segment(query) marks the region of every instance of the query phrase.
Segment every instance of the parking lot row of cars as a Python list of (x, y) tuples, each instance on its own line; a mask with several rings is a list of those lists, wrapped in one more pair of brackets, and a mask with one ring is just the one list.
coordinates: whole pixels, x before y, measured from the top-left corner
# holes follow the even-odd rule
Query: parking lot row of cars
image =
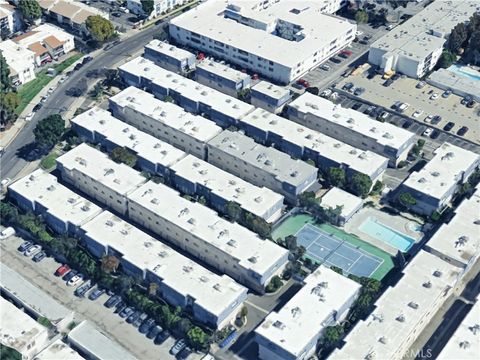
[[(139, 329), (140, 333), (145, 334), (147, 338), (152, 339), (155, 345), (162, 345), (171, 335), (169, 331), (164, 329), (145, 313), (127, 305), (123, 300), (121, 296), (114, 293), (98, 287), (92, 280), (86, 278), (85, 275), (65, 264), (58, 267), (54, 273), (55, 276), (62, 279), (68, 287), (75, 288), (74, 293), (78, 298), (83, 298), (88, 294), (88, 300), (95, 301), (105, 294), (110, 297), (105, 301), (104, 306), (109, 309), (114, 309), (114, 313), (117, 314), (128, 323)], [(16, 249), (25, 256), (31, 257), (33, 261), (39, 262), (48, 256), (41, 246), (30, 241), (25, 241)], [(179, 360), (185, 360), (193, 352), (188, 347), (184, 339), (179, 339), (171, 348), (169, 352)]]

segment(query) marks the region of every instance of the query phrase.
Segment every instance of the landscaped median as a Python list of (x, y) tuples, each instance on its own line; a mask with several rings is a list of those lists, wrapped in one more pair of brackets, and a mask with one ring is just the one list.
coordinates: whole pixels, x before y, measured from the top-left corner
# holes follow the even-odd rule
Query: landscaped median
[[(47, 74), (48, 69), (45, 69), (36, 74), (35, 79), (21, 86), (18, 91), (19, 104), (15, 110), (16, 114), (20, 115), (23, 111), (39, 92), (49, 84), (55, 77), (49, 76)], [(67, 59), (60, 63), (52, 66), (56, 71), (59, 74), (81, 58), (83, 57), (83, 53), (75, 53)]]

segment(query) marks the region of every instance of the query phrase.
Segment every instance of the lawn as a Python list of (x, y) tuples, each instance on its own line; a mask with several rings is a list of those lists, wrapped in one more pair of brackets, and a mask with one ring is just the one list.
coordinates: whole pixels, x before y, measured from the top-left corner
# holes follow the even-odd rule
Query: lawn
[[(36, 74), (36, 79), (33, 80), (21, 86), (18, 92), (20, 102), (19, 106), (15, 110), (16, 114), (20, 114), (40, 91), (52, 81), (54, 77), (47, 76), (47, 69), (45, 69)], [(70, 57), (62, 62), (53, 66), (53, 68), (57, 71), (58, 75), (84, 55), (81, 53), (75, 53)]]
[(54, 152), (53, 152), (41, 159), (40, 165), (42, 169), (47, 170), (52, 169), (56, 164), (56, 159), (58, 156), (58, 154)]

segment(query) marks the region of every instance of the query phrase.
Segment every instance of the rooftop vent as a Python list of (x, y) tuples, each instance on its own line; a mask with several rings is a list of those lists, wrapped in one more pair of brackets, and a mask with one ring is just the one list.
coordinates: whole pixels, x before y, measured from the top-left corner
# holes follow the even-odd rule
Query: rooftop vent
[(294, 307), (291, 311), (293, 319), (294, 318), (299, 317), (297, 316), (301, 315), (301, 309), (297, 306), (298, 307)]
[(423, 283), (422, 286), (426, 288), (430, 288), (432, 287), (432, 283), (429, 281), (427, 281)]
[(107, 220), (105, 224), (108, 226), (111, 226), (109, 227), (113, 226), (113, 222), (111, 220)]
[(159, 202), (158, 198), (152, 198), (150, 202), (156, 205), (160, 204), (159, 203)]
[(412, 308), (413, 309), (418, 309), (419, 306), (418, 303), (413, 302), (409, 302), (408, 306)]
[(123, 229), (119, 232), (123, 235), (128, 235), (128, 231), (125, 229)]
[(88, 205), (83, 205), (81, 208), (82, 211), (87, 212), (91, 209), (90, 208)]
[(217, 284), (214, 285), (213, 288), (218, 291), (221, 292), (221, 285), (217, 283)]
[(51, 185), (47, 187), (47, 190), (50, 191), (54, 191), (55, 190), (55, 186), (53, 185)]
[(260, 196), (257, 197), (253, 200), (258, 203), (261, 203), (263, 200), (264, 199)]
[(387, 344), (387, 338), (383, 336), (381, 337), (380, 337), (378, 341), (383, 344)]
[(184, 272), (188, 273), (192, 271), (193, 269), (193, 267), (191, 266), (183, 266), (183, 268), (182, 268)]
[(75, 201), (75, 198), (68, 198), (67, 202), (71, 204), (75, 203), (76, 199)]
[(436, 278), (440, 278), (442, 276), (442, 272), (438, 270), (436, 270), (433, 272), (433, 276), (438, 277)]
[(248, 262), (249, 260), (250, 262), (255, 264), (256, 262), (257, 264), (257, 260), (258, 260), (256, 256), (251, 256), (253, 257), (248, 258)]
[(205, 276), (202, 276), (199, 278), (201, 282), (206, 283), (207, 283), (209, 279)]
[(196, 220), (194, 218), (190, 218), (187, 222), (192, 225), (195, 225), (196, 224)]
[(237, 244), (235, 240), (234, 239), (230, 239), (227, 243), (228, 245), (232, 247), (236, 247)]
[(278, 320), (274, 322), (273, 325), (275, 327), (282, 330), (285, 329), (286, 325), (280, 321)]
[(405, 322), (405, 316), (402, 314), (400, 314), (400, 315), (396, 317), (396, 320), (402, 323)]

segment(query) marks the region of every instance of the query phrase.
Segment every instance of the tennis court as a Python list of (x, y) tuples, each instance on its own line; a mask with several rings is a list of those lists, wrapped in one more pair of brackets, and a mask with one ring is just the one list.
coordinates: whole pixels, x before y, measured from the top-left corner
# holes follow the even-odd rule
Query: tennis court
[(306, 247), (306, 255), (316, 262), (324, 263), (330, 266), (335, 266), (341, 268), (344, 273), (352, 274), (358, 276), (362, 276), (369, 277), (383, 264), (384, 260), (346, 242), (342, 239), (334, 235), (324, 231), (319, 228), (307, 223), (295, 234), (297, 238), (297, 244)]

